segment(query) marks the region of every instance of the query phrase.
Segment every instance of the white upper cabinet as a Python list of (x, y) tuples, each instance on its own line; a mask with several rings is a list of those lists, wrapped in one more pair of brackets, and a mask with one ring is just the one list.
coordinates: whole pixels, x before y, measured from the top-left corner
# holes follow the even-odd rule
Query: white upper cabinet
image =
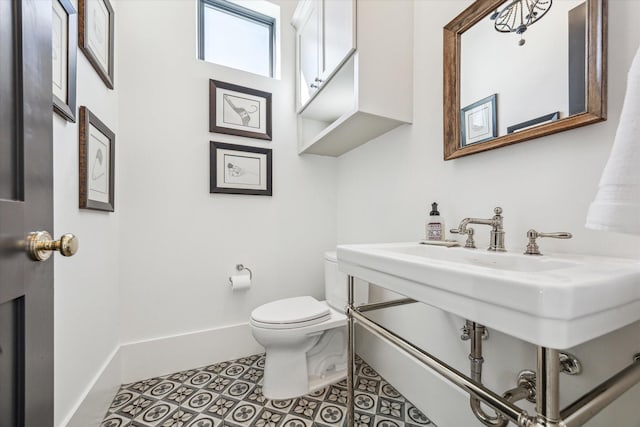
[(305, 104), (318, 89), (319, 74), (321, 53), (319, 41), (321, 37), (320, 7), (317, 1), (308, 1), (304, 9), (301, 13), (299, 27), (297, 33), (297, 49), (299, 73), (298, 74), (298, 85), (299, 101), (300, 105)]
[(331, 0), (300, 0), (291, 22), (297, 30), (297, 94), (296, 98), (298, 137), (298, 153), (338, 156), (399, 126), (413, 122), (413, 1)]
[(327, 80), (333, 73), (355, 49), (354, 15), (355, 11), (355, 0), (324, 0), (322, 3), (322, 34), (320, 70), (320, 79), (323, 81)]
[(318, 90), (355, 49), (354, 42), (354, 16), (355, 0), (302, 0), (299, 5), (293, 18), (293, 24), (297, 30), (298, 92), (298, 109), (303, 108)]

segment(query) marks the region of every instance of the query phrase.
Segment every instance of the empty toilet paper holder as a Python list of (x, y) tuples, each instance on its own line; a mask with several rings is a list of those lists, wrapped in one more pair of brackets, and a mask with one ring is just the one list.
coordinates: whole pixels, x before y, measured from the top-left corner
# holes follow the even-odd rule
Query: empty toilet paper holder
[[(237, 264), (236, 266), (236, 270), (239, 272), (241, 272), (245, 270), (249, 272), (249, 278), (252, 279), (252, 271), (247, 267), (246, 267), (242, 264)], [(233, 278), (229, 277), (229, 284), (231, 285), (233, 284), (232, 279)]]

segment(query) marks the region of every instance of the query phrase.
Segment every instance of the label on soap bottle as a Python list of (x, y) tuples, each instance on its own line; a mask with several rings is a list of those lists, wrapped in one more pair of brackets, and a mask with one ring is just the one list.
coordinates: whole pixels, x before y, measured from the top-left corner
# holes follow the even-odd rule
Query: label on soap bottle
[(427, 239), (430, 240), (443, 240), (443, 228), (442, 223), (438, 222), (431, 222), (427, 224)]

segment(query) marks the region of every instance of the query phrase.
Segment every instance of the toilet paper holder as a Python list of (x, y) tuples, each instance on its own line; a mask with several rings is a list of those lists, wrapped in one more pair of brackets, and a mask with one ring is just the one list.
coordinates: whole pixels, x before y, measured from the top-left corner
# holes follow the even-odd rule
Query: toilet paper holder
[[(239, 272), (241, 272), (245, 270), (249, 272), (249, 278), (252, 279), (252, 270), (247, 267), (246, 267), (242, 264), (237, 264), (236, 266), (236, 270)], [(231, 285), (233, 284), (232, 279), (233, 278), (229, 277), (229, 284)]]

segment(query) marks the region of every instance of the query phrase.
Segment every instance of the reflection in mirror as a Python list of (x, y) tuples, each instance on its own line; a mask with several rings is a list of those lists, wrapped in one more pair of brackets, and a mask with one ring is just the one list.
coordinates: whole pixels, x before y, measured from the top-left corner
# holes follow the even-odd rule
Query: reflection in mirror
[(444, 28), (445, 96), (444, 102), (445, 160), (479, 152), (596, 122), (606, 119), (606, 0), (564, 0), (560, 1), (510, 0), (477, 0)]
[[(527, 43), (520, 45), (526, 34), (503, 33), (496, 30), (490, 14), (462, 35), (461, 64), (461, 105), (462, 109), (492, 94), (497, 94), (497, 136), (505, 135), (510, 127), (558, 112), (560, 117), (566, 117), (574, 113), (584, 113), (586, 104), (585, 97), (585, 51), (586, 47), (585, 34), (586, 5), (584, 0), (555, 1), (545, 16), (526, 30)], [(513, 1), (509, 0), (498, 8), (502, 10), (511, 5)], [(581, 43), (569, 43), (572, 37)], [(577, 87), (583, 89), (571, 91)], [(467, 145), (464, 138), (462, 144)]]

